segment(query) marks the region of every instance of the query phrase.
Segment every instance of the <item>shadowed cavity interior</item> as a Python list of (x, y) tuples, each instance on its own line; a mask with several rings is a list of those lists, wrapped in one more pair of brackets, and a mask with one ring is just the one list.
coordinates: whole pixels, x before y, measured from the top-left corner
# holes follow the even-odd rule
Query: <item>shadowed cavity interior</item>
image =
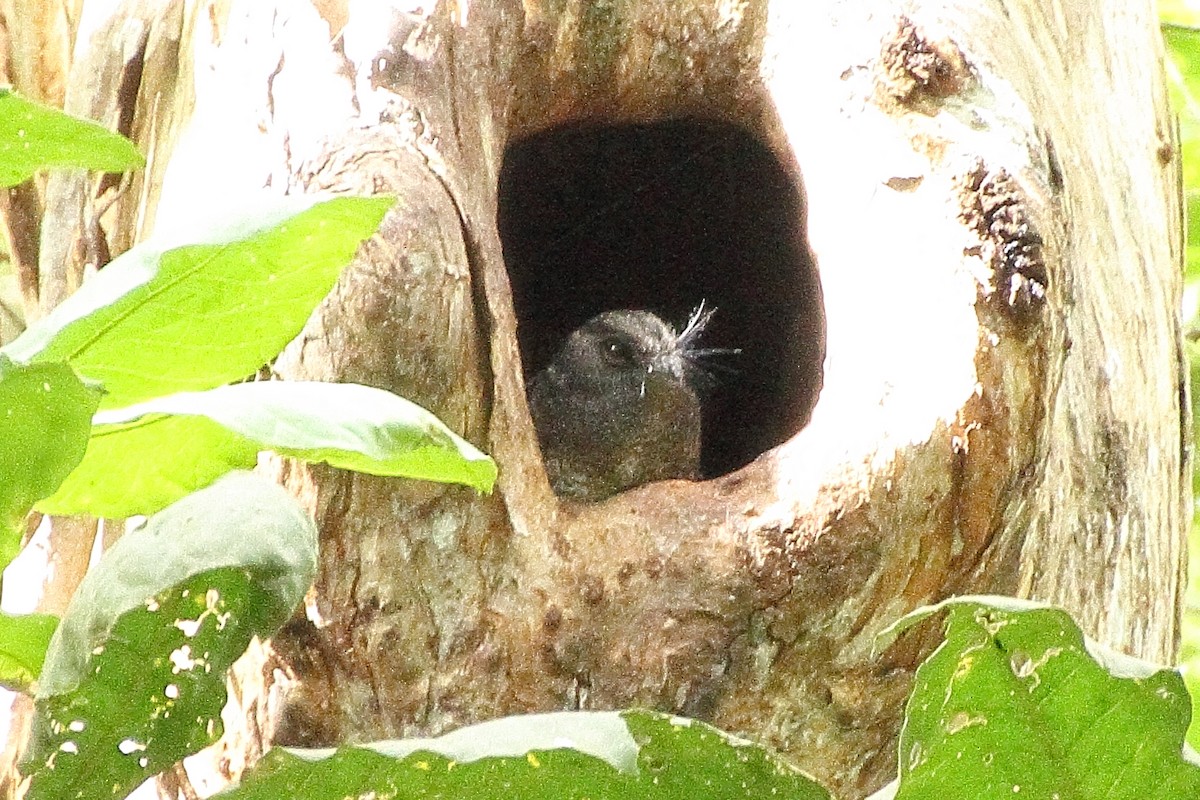
[(563, 127), (520, 139), (508, 146), (501, 169), (498, 204), (498, 226), (513, 292), (526, 379), (547, 364), (569, 332), (600, 311), (619, 308), (651, 310), (680, 330), (701, 300), (718, 309), (700, 341), (701, 347), (740, 348), (740, 355), (714, 357), (716, 385), (705, 406), (702, 470), (707, 478), (730, 472), (786, 440), (806, 424), (820, 388), (825, 324), (818, 280), (806, 240), (804, 203), (797, 170), (786, 168), (763, 143), (739, 127), (714, 122), (685, 120), (643, 125)]

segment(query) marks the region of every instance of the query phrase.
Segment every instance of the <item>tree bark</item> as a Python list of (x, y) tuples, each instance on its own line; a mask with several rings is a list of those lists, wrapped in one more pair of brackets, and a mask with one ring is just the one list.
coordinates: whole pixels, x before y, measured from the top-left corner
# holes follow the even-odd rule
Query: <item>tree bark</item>
[[(160, 44), (177, 40), (181, 9), (164, 2), (131, 2), (108, 8), (75, 0), (42, 3), (12, 0), (0, 4), (7, 49), (0, 61), (17, 91), (83, 118), (92, 119), (138, 141), (141, 148), (152, 152), (158, 140), (144, 124), (151, 115), (158, 125), (169, 121), (163, 88), (166, 80)], [(13, 253), (25, 319), (31, 322), (51, 310), (81, 284), (86, 269), (102, 268), (112, 252), (122, 252), (145, 233), (134, 222), (145, 205), (154, 170), (152, 166), (132, 180), (134, 191), (78, 170), (59, 170), (16, 186), (0, 204), (0, 219)], [(97, 530), (95, 518), (41, 518), (41, 553), (24, 554), (14, 561), (14, 575), (21, 574), (28, 596), (13, 598), (12, 581), (6, 582), (5, 607), (62, 615), (88, 567)], [(0, 796), (10, 797), (21, 791), (16, 765), (24, 751), (33, 704), (24, 696), (5, 697), (10, 725), (0, 760)], [(145, 81), (142, 74), (148, 45), (160, 57)], [(70, 53), (81, 42), (80, 50), (72, 60)], [(135, 125), (135, 113), (140, 114), (143, 125)]]
[[(143, 88), (164, 79), (174, 117), (139, 91), (140, 134), (158, 171), (120, 203), (122, 242), (243, 191), (396, 193), (402, 201), (275, 367), (280, 377), (359, 381), (415, 399), (498, 459), (502, 473), (494, 496), (277, 461), (266, 465), (312, 509), (322, 529), (322, 568), (306, 611), (238, 671), (222, 770), (233, 774), (267, 742), (319, 744), (440, 732), (497, 715), (556, 709), (646, 706), (689, 714), (777, 747), (844, 796), (862, 796), (894, 776), (899, 715), (915, 666), (937, 637), (933, 629), (904, 639), (881, 658), (871, 654), (874, 635), (908, 609), (958, 593), (1013, 593), (1066, 606), (1098, 640), (1164, 663), (1176, 654), (1190, 494), (1187, 389), (1180, 330), (1181, 250), (1179, 167), (1153, 4), (1118, 0), (907, 4), (907, 16), (883, 2), (491, 2), (414, 9), (236, 2), (188, 6), (177, 64), (146, 65)], [(579, 131), (587, 144), (539, 160), (585, 160), (613, 129), (649, 136), (664, 123), (715, 142), (633, 188), (636, 196), (703, 165), (728, 137), (770, 155), (784, 201), (718, 231), (726, 266), (696, 266), (695, 278), (723, 310), (717, 336), (747, 352), (725, 417), (706, 419), (706, 435), (721, 436), (723, 421), (764, 443), (709, 470), (709, 480), (654, 483), (591, 506), (556, 501), (543, 472), (522, 385), (571, 313), (571, 292), (537, 293), (586, 274), (544, 266), (547, 246), (502, 240), (497, 220), (545, 187), (505, 181), (515, 147)], [(790, 237), (776, 255), (741, 258), (781, 212)], [(576, 223), (598, 249), (616, 213), (612, 207)], [(629, 293), (656, 280), (648, 268), (617, 275)], [(738, 406), (775, 391), (784, 400), (741, 418)]]

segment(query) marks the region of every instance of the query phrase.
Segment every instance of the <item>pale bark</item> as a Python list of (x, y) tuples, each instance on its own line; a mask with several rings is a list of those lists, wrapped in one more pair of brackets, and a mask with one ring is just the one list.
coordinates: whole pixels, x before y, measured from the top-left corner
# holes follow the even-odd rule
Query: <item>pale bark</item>
[[(149, 157), (149, 167), (132, 179), (132, 192), (110, 179), (100, 179), (80, 171), (56, 171), (43, 182), (30, 180), (13, 191), (0, 207), (9, 242), (19, 241), (18, 278), (28, 321), (47, 313), (80, 285), (86, 268), (98, 268), (144, 235), (146, 203), (157, 201), (155, 152), (164, 164), (170, 137), (155, 132), (155, 126), (170, 126), (170, 105), (182, 15), (182, 3), (133, 1), (119, 4), (68, 2), (29, 2), (17, 0), (3, 4), (4, 21), (11, 39), (8, 56), (16, 89), (37, 100), (63, 106), (68, 113), (97, 121), (132, 138)], [(34, 596), (10, 600), (11, 582), (6, 584), (5, 604), (61, 615), (88, 567), (97, 528), (95, 519), (45, 519), (47, 564), (40, 582), (25, 576), (21, 586), (34, 586)], [(10, 732), (0, 759), (0, 796), (17, 792), (15, 765), (23, 751), (31, 705), (20, 697), (9, 710)], [(73, 60), (70, 55), (77, 41), (86, 43)], [(154, 67), (143, 75), (147, 62)]]
[[(937, 631), (904, 640), (882, 658), (870, 655), (874, 634), (910, 608), (957, 593), (1014, 593), (1064, 604), (1096, 638), (1140, 656), (1170, 662), (1176, 651), (1190, 489), (1186, 389), (1179, 325), (1181, 248), (1178, 167), (1153, 4), (1120, 0), (906, 4), (908, 17), (878, 2), (495, 2), (400, 12), (374, 5), (230, 3), (188, 6), (179, 66), (169, 66), (176, 118), (140, 104), (164, 179), (140, 183), (120, 217), (167, 224), (251, 190), (395, 192), (403, 201), (275, 368), (282, 376), (370, 382), (420, 402), (496, 457), (502, 472), (495, 496), (290, 464), (272, 465), (322, 524), (323, 563), (311, 607), (237, 676), (246, 723), (226, 770), (275, 736), (298, 745), (430, 733), (502, 714), (563, 708), (646, 706), (687, 713), (775, 746), (848, 797), (862, 795), (894, 775), (896, 724), (913, 668)], [(704, 482), (653, 484), (590, 507), (557, 503), (545, 481), (526, 405), (518, 343), (517, 264), (506, 267), (496, 226), (498, 181), (507, 146), (556, 126), (682, 120), (733, 124), (773, 155), (803, 201), (791, 222), (810, 250), (822, 300), (791, 327), (794, 406), (808, 425), (742, 469)], [(725, 306), (733, 331), (752, 339), (753, 307), (740, 301)], [(276, 666), (300, 682), (290, 693), (256, 684)], [(820, 375), (793, 365), (821, 359)]]

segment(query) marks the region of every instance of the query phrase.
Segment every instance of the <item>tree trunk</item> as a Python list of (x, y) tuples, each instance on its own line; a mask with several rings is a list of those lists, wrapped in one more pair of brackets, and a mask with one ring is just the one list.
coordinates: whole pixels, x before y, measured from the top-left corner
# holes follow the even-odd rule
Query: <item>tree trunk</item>
[[(155, 166), (120, 204), (114, 237), (124, 246), (150, 224), (175, 224), (246, 191), (395, 193), (402, 201), (274, 369), (283, 377), (366, 382), (423, 404), (496, 458), (502, 471), (495, 495), (288, 463), (267, 464), (313, 511), (322, 529), (322, 568), (307, 609), (237, 673), (240, 701), (219, 756), (230, 774), (268, 742), (309, 745), (433, 733), (499, 715), (552, 709), (644, 706), (685, 713), (775, 746), (846, 797), (866, 794), (893, 776), (899, 716), (915, 665), (937, 638), (930, 629), (873, 658), (873, 636), (907, 610), (957, 593), (1011, 593), (1065, 605), (1098, 640), (1164, 663), (1176, 654), (1190, 496), (1187, 391), (1180, 332), (1181, 250), (1179, 170), (1153, 3), (1118, 0), (905, 4), (776, 0), (436, 3), (407, 13), (373, 4), (231, 2), (159, 6), (146, 31), (177, 30), (179, 63), (145, 61), (134, 130)], [(719, 308), (705, 342), (743, 350), (705, 412), (704, 480), (658, 482), (592, 505), (557, 501), (544, 475), (523, 387), (570, 329), (604, 308), (646, 307), (679, 322), (702, 299)], [(74, 68), (103, 61), (108, 43), (97, 37)]]

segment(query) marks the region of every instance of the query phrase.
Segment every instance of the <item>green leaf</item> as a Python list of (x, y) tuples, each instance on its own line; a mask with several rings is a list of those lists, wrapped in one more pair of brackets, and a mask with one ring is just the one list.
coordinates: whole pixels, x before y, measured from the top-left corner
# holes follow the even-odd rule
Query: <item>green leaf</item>
[(378, 796), (449, 800), (587, 798), (594, 800), (686, 798), (693, 800), (741, 798), (824, 799), (831, 796), (817, 784), (767, 750), (696, 721), (644, 711), (621, 712), (566, 712), (504, 718), (465, 728), (439, 738), (395, 741), (328, 751), (272, 751), (242, 785), (220, 795), (228, 800), (274, 800), (281, 797), (302, 797), (309, 800)]
[[(1192, 297), (1197, 293), (1196, 285), (1200, 280), (1200, 32), (1193, 28), (1171, 25), (1163, 25), (1163, 34), (1169, 57), (1166, 64), (1172, 104), (1178, 115), (1183, 174), (1186, 221), (1185, 279)], [(1184, 322), (1194, 325), (1196, 321), (1194, 316)]]
[(49, 641), (58, 623), (58, 617), (46, 614), (31, 614), (16, 616), (0, 613), (0, 685), (15, 691), (29, 691), (41, 671)]
[[(1194, 186), (1185, 192), (1186, 235), (1185, 250), (1185, 283), (1190, 287), (1195, 287), (1200, 281), (1200, 186)], [(1194, 316), (1185, 319), (1183, 323), (1195, 325), (1198, 317)]]
[(1036, 797), (1129, 799), (1200, 797), (1200, 767), (1184, 759), (1182, 742), (1190, 714), (1189, 700), (1179, 673), (1108, 651), (1086, 640), (1066, 611), (1010, 598), (957, 598), (917, 612), (889, 635), (937, 612), (947, 611), (946, 640), (918, 670), (899, 744), (900, 784), (896, 800), (955, 797), (990, 798)]
[(31, 747), (22, 769), (32, 779), (28, 798), (122, 798), (142, 781), (216, 739), (221, 732), (220, 711), (225, 701), (225, 672), (254, 636), (268, 637), (292, 614), (314, 577), (316, 568), (316, 530), (310, 518), (281, 487), (251, 473), (235, 473), (176, 503), (117, 541), (82, 582), (51, 642), (38, 687)]
[[(1179, 660), (1180, 669), (1192, 700), (1192, 719), (1186, 739), (1194, 749), (1200, 750), (1200, 560), (1196, 556), (1200, 551), (1200, 520), (1194, 514), (1188, 536), (1188, 552), (1193, 555), (1188, 560), (1188, 584), (1184, 602)], [(1197, 361), (1192, 358), (1192, 387), (1200, 386), (1200, 379), (1197, 375)], [(1193, 469), (1193, 481), (1197, 473)]]
[(1157, 5), (1160, 22), (1164, 30), (1169, 27), (1183, 27), (1200, 28), (1200, 9), (1196, 8), (1193, 0), (1158, 0)]
[(0, 187), (11, 187), (27, 179), (40, 169), (48, 167), (74, 167), (109, 172), (124, 172), (144, 166), (144, 159), (131, 142), (93, 122), (72, 117), (56, 109), (27, 100), (4, 87), (0, 87)]
[(134, 248), (113, 261), (50, 314), (1, 351), (23, 361), (67, 361), (83, 376), (102, 382), (107, 393), (101, 408), (118, 408), (166, 394), (207, 389), (244, 378), (276, 355), (297, 333), (364, 240), (374, 232), (393, 199), (341, 197), (322, 201), (308, 195), (273, 200), (271, 208), (229, 214), (229, 220), (190, 226), (185, 241), (168, 235)]
[(270, 381), (238, 384), (199, 393), (183, 393), (96, 415), (93, 440), (84, 461), (54, 496), (39, 504), (42, 512), (60, 514), (86, 513), (114, 517), (151, 513), (231, 469), (253, 467), (261, 450), (373, 474), (464, 484), (481, 491), (490, 491), (496, 476), (496, 464), (424, 409), (387, 391), (354, 384)]
[(494, 462), (456, 434), (430, 412), (385, 390), (349, 383), (266, 381), (231, 385), (200, 393), (183, 393), (148, 401), (128, 408), (99, 413), (94, 421), (99, 424), (123, 424), (156, 414), (204, 416), (260, 445), (290, 456), (372, 474), (463, 484), (489, 492), (497, 474)]
[(52, 494), (83, 458), (91, 428), (91, 419), (100, 401), (100, 391), (83, 383), (69, 366), (59, 363), (28, 365), (17, 364), (0, 354), (0, 571), (8, 564), (19, 549), (24, 517), (37, 501)]
[(1163, 27), (1163, 36), (1169, 58), (1167, 62), (1168, 85), (1174, 110), (1179, 114), (1184, 163), (1184, 183), (1187, 190), (1195, 190), (1200, 184), (1200, 161), (1197, 157), (1196, 148), (1200, 134), (1200, 31), (1191, 28), (1168, 25)]
[(97, 516), (119, 518), (156, 512), (197, 489), (205, 487), (232, 470), (251, 468), (256, 464), (259, 447), (204, 417), (160, 417), (122, 426), (95, 427), (84, 460), (53, 495), (37, 503), (36, 508), (44, 514), (67, 515), (88, 513)]

